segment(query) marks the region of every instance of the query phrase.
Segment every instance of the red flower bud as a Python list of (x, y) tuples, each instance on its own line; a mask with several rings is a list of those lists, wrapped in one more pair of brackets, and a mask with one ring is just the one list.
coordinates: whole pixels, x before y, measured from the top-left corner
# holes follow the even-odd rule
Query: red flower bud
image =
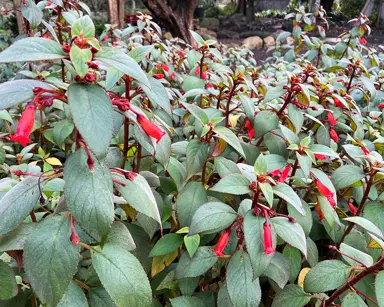
[(207, 90), (209, 88), (213, 88), (213, 86), (209, 81), (208, 84), (206, 86)]
[(319, 214), (320, 220), (321, 222), (325, 217), (322, 211), (319, 203), (318, 203), (315, 208), (318, 214)]
[(320, 180), (316, 180), (316, 184), (319, 192), (326, 198), (333, 208), (337, 207), (336, 206), (336, 203), (334, 199), (334, 193), (325, 186)]
[(378, 106), (379, 109), (384, 109), (384, 103), (380, 103)]
[(369, 155), (370, 153), (370, 152), (364, 145), (362, 148), (362, 152), (363, 151), (365, 155)]
[(320, 160), (326, 160), (327, 159), (326, 155), (318, 154), (314, 154), (315, 158), (319, 159)]
[(85, 76), (85, 81), (90, 82), (94, 82), (96, 79), (96, 75), (94, 74), (87, 73)]
[(74, 246), (77, 246), (79, 244), (80, 240), (80, 239), (77, 233), (76, 232), (72, 232), (74, 233), (71, 233), (70, 240)]
[(99, 66), (97, 63), (93, 62), (89, 62), (88, 65), (88, 67), (93, 69), (97, 69)]
[(332, 127), (336, 125), (338, 123), (335, 119), (332, 112), (328, 112), (327, 116), (328, 118), (328, 120), (330, 124)]
[(334, 102), (335, 106), (343, 108), (344, 107), (344, 103), (343, 105), (342, 103), (339, 99), (335, 98), (334, 97)]
[(353, 202), (349, 202), (348, 204), (349, 210), (353, 213), (351, 214), (356, 215), (357, 211), (353, 204), (351, 203)]
[(169, 72), (170, 69), (167, 65), (163, 64), (161, 66), (163, 70), (163, 71), (168, 72)]
[(14, 169), (13, 174), (17, 176), (21, 176), (24, 175), (24, 172), (20, 170), (15, 170)]
[(69, 53), (71, 49), (71, 48), (68, 44), (64, 44), (62, 48), (64, 52)]
[(153, 77), (157, 79), (163, 79), (164, 78), (164, 74), (154, 74)]
[(171, 73), (169, 77), (171, 80), (172, 80), (176, 78), (176, 72), (175, 71)]
[(254, 129), (249, 119), (247, 117), (245, 120), (245, 125), (248, 131), (247, 135), (251, 138), (255, 137), (254, 136)]
[(108, 40), (109, 36), (107, 35), (105, 35), (102, 40), (102, 42), (104, 42)]
[(340, 141), (339, 140), (339, 136), (338, 136), (336, 131), (332, 128), (330, 128), (330, 137), (336, 142)]
[(28, 104), (26, 108), (21, 117), (16, 130), (16, 134), (15, 135), (11, 135), (10, 137), (13, 142), (18, 142), (24, 146), (24, 147), (31, 141), (29, 137), (33, 129), (35, 116), (36, 106), (32, 104)]
[(220, 257), (224, 256), (223, 252), (228, 242), (230, 235), (230, 231), (226, 229), (220, 237), (217, 244), (215, 249), (212, 251), (218, 256), (216, 257)]
[(281, 175), (278, 179), (277, 181), (280, 182), (285, 182), (285, 181), (288, 177), (291, 167), (291, 164), (288, 164), (284, 169), (281, 174)]
[(270, 176), (277, 176), (281, 174), (282, 173), (281, 170), (277, 169), (275, 170), (274, 170), (268, 173)]
[(273, 247), (272, 234), (271, 229), (271, 225), (268, 219), (267, 219), (263, 226), (264, 234), (264, 253), (267, 254), (274, 254), (275, 252), (274, 248)]
[(159, 142), (161, 139), (166, 133), (159, 128), (159, 127), (149, 120), (143, 115), (139, 114), (137, 114), (137, 119), (139, 123), (145, 132), (150, 136), (154, 138)]
[(360, 40), (361, 44), (364, 45), (368, 42), (366, 40), (363, 36)]

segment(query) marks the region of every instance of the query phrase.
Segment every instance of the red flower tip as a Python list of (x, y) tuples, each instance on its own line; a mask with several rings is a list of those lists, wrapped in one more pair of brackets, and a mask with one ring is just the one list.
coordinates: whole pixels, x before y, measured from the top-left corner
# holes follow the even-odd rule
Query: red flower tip
[(334, 193), (319, 180), (316, 180), (316, 184), (319, 192), (326, 198), (333, 208), (337, 207), (336, 206), (336, 203), (334, 199)]
[(274, 254), (275, 252), (274, 248), (273, 247), (272, 234), (271, 229), (271, 225), (268, 219), (267, 219), (263, 226), (264, 234), (264, 253), (267, 254)]
[(26, 108), (21, 117), (16, 130), (16, 134), (14, 135), (10, 135), (11, 140), (14, 142), (18, 142), (24, 146), (25, 147), (28, 143), (32, 142), (31, 141), (29, 137), (32, 131), (34, 124), (35, 115), (36, 107), (35, 105), (29, 104)]
[(330, 124), (332, 127), (336, 125), (338, 123), (335, 119), (332, 112), (328, 112), (327, 116), (328, 118), (328, 120)]
[(108, 40), (109, 36), (107, 35), (105, 35), (102, 40), (104, 42)]
[(207, 90), (209, 88), (213, 88), (213, 85), (209, 82), (206, 86)]
[(88, 67), (93, 69), (97, 69), (99, 66), (97, 63), (93, 62), (89, 62), (88, 65)]
[(228, 242), (230, 236), (230, 232), (229, 230), (225, 230), (223, 234), (220, 237), (217, 244), (215, 249), (212, 251), (218, 256), (216, 257), (220, 257), (224, 256), (223, 252)]
[(384, 109), (384, 103), (380, 103), (378, 106), (379, 109)]
[(80, 239), (77, 233), (76, 232), (72, 232), (74, 233), (71, 233), (70, 240), (74, 246), (77, 246), (79, 244), (80, 240)]
[(368, 42), (367, 41), (363, 36), (360, 40), (361, 44), (364, 45)]
[(349, 210), (353, 213), (351, 214), (356, 215), (357, 211), (353, 204), (351, 203), (353, 202), (349, 202), (348, 204)]
[(137, 175), (137, 173), (132, 172), (128, 171), (124, 173), (125, 178), (132, 182), (133, 180), (134, 182), (134, 180)]
[(139, 114), (137, 114), (137, 119), (139, 123), (145, 132), (150, 136), (154, 138), (159, 142), (161, 139), (166, 133), (159, 128), (159, 127), (149, 120), (143, 115)]
[(172, 72), (169, 76), (170, 79), (173, 80), (176, 78), (176, 72), (174, 72), (176, 71)]
[(369, 155), (370, 153), (370, 152), (365, 146), (361, 148), (365, 155)]
[(270, 176), (277, 176), (281, 174), (282, 173), (281, 170), (277, 169), (275, 170), (274, 170), (268, 173)]
[(284, 169), (281, 174), (281, 175), (278, 179), (277, 181), (280, 182), (285, 182), (285, 181), (288, 177), (291, 167), (291, 164), (288, 164)]
[(320, 220), (321, 222), (325, 217), (322, 211), (319, 203), (318, 203), (315, 208), (318, 214), (319, 214)]
[(327, 158), (327, 156), (326, 155), (318, 154), (314, 154), (315, 158), (317, 158), (319, 160), (326, 160)]
[(94, 82), (96, 79), (96, 75), (94, 74), (87, 73), (85, 76), (85, 81), (90, 82)]
[(335, 106), (343, 108), (344, 107), (344, 103), (343, 105), (342, 103), (338, 98), (334, 98), (334, 102)]
[(169, 72), (170, 69), (169, 66), (165, 65), (167, 64), (162, 64), (162, 68), (165, 72)]
[(164, 78), (164, 74), (154, 74), (153, 77), (157, 79), (163, 79)]
[(339, 136), (338, 136), (336, 131), (332, 128), (330, 128), (330, 137), (336, 142), (340, 141), (339, 140)]
[(250, 120), (247, 117), (245, 120), (245, 125), (248, 131), (247, 134), (250, 138), (253, 138), (254, 136), (254, 129), (252, 125)]

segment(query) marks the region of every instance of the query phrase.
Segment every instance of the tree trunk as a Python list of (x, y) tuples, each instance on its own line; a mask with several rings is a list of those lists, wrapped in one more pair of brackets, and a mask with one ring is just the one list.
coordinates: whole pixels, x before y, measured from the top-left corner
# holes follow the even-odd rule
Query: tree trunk
[(188, 43), (193, 43), (191, 35), (189, 31), (193, 26), (193, 14), (196, 7), (198, 3), (198, 0), (178, 0), (170, 1), (166, 2), (166, 0), (142, 0), (145, 5), (156, 18), (157, 20), (161, 22), (171, 31), (173, 35), (181, 38)]
[(238, 0), (237, 7), (237, 13), (242, 13), (240, 14), (246, 15), (246, 10), (247, 0)]
[(19, 35), (25, 34), (26, 32), (25, 23), (24, 18), (20, 10), (21, 0), (13, 0), (13, 2), (15, 10), (17, 23)]
[(116, 25), (120, 28), (124, 27), (125, 9), (124, 4), (124, 0), (108, 0), (109, 20), (112, 25)]
[(247, 22), (250, 22), (254, 20), (255, 18), (255, 9), (254, 0), (248, 0), (247, 3), (247, 8), (246, 12)]
[(373, 9), (375, 4), (374, 1), (375, 0), (367, 0), (361, 12), (362, 14), (367, 16), (369, 18), (372, 14)]

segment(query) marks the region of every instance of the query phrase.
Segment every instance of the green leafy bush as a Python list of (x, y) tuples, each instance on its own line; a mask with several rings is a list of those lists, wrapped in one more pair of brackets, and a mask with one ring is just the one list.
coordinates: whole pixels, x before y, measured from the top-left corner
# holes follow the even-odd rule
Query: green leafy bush
[[(162, 41), (159, 27), (147, 15), (141, 15), (137, 25), (121, 29), (110, 29), (99, 38), (95, 37), (95, 27), (82, 2), (66, 0), (39, 4), (28, 0), (22, 10), (32, 27), (37, 27), (36, 36), (19, 39), (0, 53), (0, 63), (24, 63), (17, 77), (0, 85), (1, 130), (0, 271), (0, 301), (7, 306), (268, 306), (372, 306), (373, 302), (384, 305), (383, 164), (383, 54), (364, 46), (368, 20), (362, 16), (353, 21), (355, 26), (333, 46), (308, 33), (325, 35), (326, 15), (322, 9), (312, 16), (301, 8), (286, 17), (294, 20), (293, 33), (281, 32), (272, 56), (261, 66), (256, 64), (252, 53), (245, 49), (215, 47), (215, 41), (205, 41), (194, 32), (195, 48), (180, 40)], [(42, 23), (41, 9), (50, 18)]]

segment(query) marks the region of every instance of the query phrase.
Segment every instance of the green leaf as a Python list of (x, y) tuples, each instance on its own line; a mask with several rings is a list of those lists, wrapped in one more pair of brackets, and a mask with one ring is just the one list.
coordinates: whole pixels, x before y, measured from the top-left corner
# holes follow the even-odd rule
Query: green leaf
[(183, 244), (183, 238), (181, 235), (174, 233), (169, 233), (160, 238), (152, 249), (149, 255), (151, 257), (159, 256), (168, 254), (172, 252), (178, 248)]
[(311, 293), (318, 293), (325, 292), (336, 289), (342, 285), (347, 281), (349, 276), (351, 272), (351, 267), (346, 265), (342, 262), (338, 260), (325, 260), (320, 262), (313, 268), (309, 271), (304, 280), (304, 291)]
[(336, 224), (340, 224), (340, 221), (337, 213), (334, 208), (330, 205), (329, 201), (323, 196), (319, 194), (317, 196), (318, 203), (320, 204), (320, 208), (323, 213), (326, 220), (330, 228), (332, 231), (335, 225)]
[(369, 220), (378, 227), (379, 227), (382, 232), (384, 232), (384, 221), (382, 217), (383, 215), (384, 217), (384, 207), (382, 203), (380, 202), (367, 202), (364, 209), (363, 213), (363, 217)]
[(208, 143), (202, 143), (200, 140), (196, 139), (190, 141), (187, 147), (187, 178), (189, 178), (194, 175), (202, 171), (205, 162), (207, 158), (208, 148)]
[(136, 62), (136, 61), (122, 51), (115, 48), (102, 47), (104, 48), (95, 54), (95, 59), (93, 60), (99, 61), (103, 63), (113, 67), (118, 70), (135, 79), (147, 87), (151, 88), (150, 83), (146, 75), (139, 65)]
[(140, 61), (144, 60), (147, 55), (154, 49), (154, 46), (152, 45), (147, 45), (143, 46), (138, 46), (131, 50), (128, 54), (129, 56), (139, 63)]
[(182, 104), (188, 111), (190, 113), (203, 125), (208, 124), (209, 120), (208, 116), (203, 109), (192, 103), (190, 103), (182, 102)]
[(144, 307), (151, 306), (152, 298), (152, 293), (148, 278), (139, 261), (131, 254), (125, 250), (114, 245), (105, 244), (103, 250), (99, 247), (92, 249), (92, 263), (102, 283), (113, 300), (118, 306), (137, 307), (143, 306)]
[(265, 174), (267, 173), (268, 166), (267, 164), (267, 160), (266, 160), (264, 155), (262, 154), (260, 154), (257, 159), (254, 165), (254, 168), (256, 175)]
[(113, 173), (112, 177), (122, 183), (126, 186), (122, 186), (118, 184), (115, 184), (115, 187), (123, 197), (133, 208), (156, 221), (161, 225), (161, 219), (159, 211), (156, 200), (150, 187), (148, 183), (142, 175), (136, 174), (132, 181), (127, 179), (123, 176), (119, 174)]
[(203, 303), (203, 301), (196, 297), (186, 296), (183, 296), (179, 297), (175, 297), (177, 298), (170, 299), (171, 305), (174, 307), (203, 307), (207, 306)]
[(290, 283), (294, 283), (299, 274), (301, 267), (302, 260), (302, 256), (300, 252), (297, 248), (293, 247), (291, 247), (288, 243), (284, 248), (283, 252), (283, 256), (290, 262)]
[(339, 158), (339, 155), (330, 148), (324, 145), (318, 144), (314, 144), (310, 146), (309, 145), (309, 149), (314, 153), (312, 154), (319, 154), (324, 155), (335, 158)]
[[(353, 258), (358, 260), (362, 263), (367, 267), (369, 267), (373, 265), (373, 260), (372, 256), (363, 252), (344, 243), (341, 243), (340, 247), (340, 251), (349, 256), (353, 257)], [(348, 263), (352, 266), (358, 266), (362, 265), (360, 263), (355, 261), (350, 258), (343, 255), (342, 254), (342, 258)]]
[(79, 246), (74, 246), (70, 240), (70, 222), (68, 216), (52, 216), (39, 223), (27, 240), (24, 247), (24, 266), (28, 279), (41, 302), (48, 305), (56, 306), (59, 302), (66, 292), (74, 274), (77, 269), (77, 265), (80, 257), (79, 250)]
[(204, 88), (205, 83), (204, 80), (199, 78), (195, 76), (186, 76), (185, 75), (184, 80), (182, 87), (183, 92), (187, 92), (194, 89), (200, 89)]
[(116, 305), (111, 298), (107, 291), (103, 288), (91, 288), (89, 292), (89, 303), (90, 307), (116, 307)]
[(300, 199), (297, 195), (295, 191), (288, 185), (283, 183), (279, 183), (273, 187), (273, 190), (274, 194), (283, 199), (293, 206), (301, 215), (305, 215), (305, 211), (304, 210)]
[(72, 38), (81, 36), (86, 39), (89, 39), (94, 38), (95, 34), (95, 27), (91, 18), (87, 15), (81, 17), (74, 22), (72, 26), (71, 32)]
[(331, 180), (334, 185), (336, 190), (339, 190), (350, 186), (364, 178), (365, 176), (363, 169), (357, 166), (351, 165), (346, 165), (336, 169), (333, 173), (331, 177)]
[(68, 207), (75, 219), (91, 236), (98, 240), (109, 232), (114, 216), (113, 192), (112, 179), (109, 169), (105, 166), (100, 164), (97, 159), (93, 159), (95, 163), (93, 172), (92, 174), (87, 165), (87, 156), (83, 147), (69, 157), (65, 163), (64, 172), (65, 185), (64, 190), (65, 199)]
[(239, 169), (236, 164), (236, 163), (223, 157), (218, 157), (214, 159), (214, 162), (215, 168), (218, 173), (220, 177), (224, 177), (231, 174), (236, 173), (241, 173)]
[(273, 307), (282, 307), (280, 306), (289, 307), (302, 307), (306, 305), (311, 300), (311, 296), (305, 293), (301, 287), (297, 285), (287, 285), (282, 291), (278, 292), (273, 301), (272, 306)]
[(52, 40), (43, 38), (31, 37), (18, 40), (9, 47), (0, 53), (0, 63), (19, 62), (37, 61), (48, 60), (62, 59), (68, 56), (62, 49), (62, 46), (58, 43)]
[(249, 186), (250, 182), (246, 177), (241, 174), (234, 174), (223, 177), (215, 186), (214, 186), (209, 190), (212, 191), (226, 193), (235, 195), (239, 195), (248, 194), (250, 191)]
[(278, 86), (276, 87), (269, 87), (267, 92), (264, 98), (264, 103), (268, 102), (272, 100), (280, 97), (288, 91), (282, 87), (284, 86)]
[(28, 20), (28, 21), (33, 29), (40, 25), (43, 15), (42, 11), (38, 8), (34, 1), (30, 0), (27, 0), (23, 3), (26, 5), (20, 5), (20, 7), (23, 17)]
[(11, 250), (22, 250), (24, 246), (26, 240), (28, 236), (29, 236), (36, 225), (36, 223), (32, 223), (28, 224), (21, 223), (17, 228), (10, 232), (4, 235), (0, 236), (0, 253)]
[(275, 281), (278, 286), (279, 286), (282, 290), (288, 281), (290, 276), (290, 261), (287, 259), (281, 254), (277, 252), (273, 255), (273, 256), (269, 265), (264, 273), (264, 275), (265, 275)]
[(108, 149), (113, 133), (113, 111), (110, 99), (104, 90), (100, 87), (96, 85), (73, 84), (68, 87), (68, 100), (75, 125), (81, 135), (85, 140), (90, 149), (99, 157), (104, 157), (107, 153)]
[[(259, 277), (266, 269), (271, 261), (273, 254), (264, 254), (264, 234), (263, 225), (266, 219), (260, 216), (255, 216), (251, 210), (245, 216), (243, 226), (244, 236), (246, 245), (250, 258), (254, 273), (254, 278)], [(274, 231), (272, 231), (273, 239), (273, 246), (276, 247), (276, 235)]]
[(85, 295), (81, 288), (74, 282), (72, 281), (69, 286), (66, 292), (58, 304), (57, 307), (87, 307), (88, 303)]
[(65, 142), (74, 129), (74, 125), (71, 121), (67, 119), (63, 119), (55, 123), (53, 130), (52, 135), (54, 141), (58, 146), (62, 148)]
[(384, 307), (384, 271), (380, 271), (376, 276), (375, 281), (375, 289), (377, 300), (379, 307)]
[(217, 135), (218, 137), (222, 139), (235, 149), (241, 156), (246, 157), (239, 140), (235, 134), (229, 129), (225, 127), (221, 126), (216, 126), (213, 130)]
[(2, 221), (0, 224), (0, 235), (5, 234), (15, 229), (29, 214), (34, 207), (39, 201), (39, 188), (38, 183), (39, 177), (30, 176), (25, 178), (24, 180), (20, 182), (9, 191), (5, 195), (0, 202), (0, 214)]
[(7, 108), (10, 108), (24, 102), (29, 101), (36, 95), (33, 92), (33, 88), (38, 87), (45, 88), (43, 89), (53, 90), (54, 88), (46, 83), (39, 81), (33, 80), (24, 79), (20, 80), (14, 80), (6, 82), (0, 84), (0, 97), (2, 97), (0, 103), (0, 109), (3, 110)]
[(198, 234), (196, 234), (191, 236), (187, 235), (184, 236), (184, 243), (188, 252), (190, 257), (194, 257), (193, 256), (197, 250), (200, 244), (200, 235)]
[(88, 71), (88, 64), (86, 64), (92, 60), (92, 52), (88, 49), (81, 49), (77, 46), (75, 45), (71, 47), (70, 54), (70, 58), (73, 65), (76, 71), (81, 78), (84, 78)]
[(364, 301), (357, 293), (351, 292), (350, 291), (343, 299), (341, 307), (368, 307), (368, 305), (366, 305)]
[(8, 300), (17, 295), (18, 289), (16, 282), (15, 274), (10, 266), (1, 260), (0, 261), (0, 285), (1, 283), (0, 292), (0, 300)]
[(270, 111), (260, 111), (256, 116), (254, 122), (255, 137), (256, 139), (264, 135), (268, 132), (277, 128), (278, 126), (279, 120), (278, 116), (274, 113)]
[(189, 256), (188, 252), (184, 252), (181, 257), (176, 268), (176, 273), (175, 278), (179, 279), (187, 277), (195, 277), (199, 276), (203, 274), (207, 271), (216, 263), (218, 259), (215, 253), (213, 253), (211, 248), (207, 246), (203, 246), (198, 248), (198, 249), (192, 258)]
[(310, 207), (309, 206), (305, 201), (301, 200), (302, 206), (304, 210), (305, 214), (306, 215), (302, 215), (290, 204), (287, 205), (289, 215), (295, 218), (297, 223), (299, 223), (302, 227), (304, 231), (306, 236), (308, 237), (311, 231), (313, 223), (313, 221)]
[(198, 208), (193, 216), (191, 224), (189, 231), (189, 235), (192, 235), (206, 231), (215, 230), (219, 231), (226, 228), (232, 224), (237, 218), (237, 214), (229, 205), (219, 202), (210, 202), (205, 204)]
[(107, 70), (106, 79), (106, 84), (105, 86), (107, 91), (111, 90), (122, 77), (125, 74), (113, 67), (109, 67)]
[(272, 186), (268, 183), (261, 183), (259, 182), (258, 184), (264, 196), (268, 203), (272, 208), (273, 204), (273, 200), (274, 200), (273, 194), (273, 190)]
[(261, 292), (259, 280), (258, 278), (254, 279), (253, 276), (253, 272), (249, 255), (245, 252), (239, 249), (232, 257), (228, 265), (226, 276), (227, 285), (228, 291), (231, 301), (235, 306), (240, 307), (249, 307), (253, 306), (258, 307), (261, 300)]
[(167, 114), (171, 116), (171, 110), (170, 99), (167, 91), (163, 85), (160, 81), (154, 78), (150, 77), (151, 78), (148, 78), (150, 85), (151, 88), (145, 87), (143, 87), (143, 90), (149, 99), (152, 103), (161, 107)]
[(128, 251), (132, 251), (136, 249), (136, 245), (133, 239), (131, 234), (128, 229), (122, 222), (116, 221), (115, 220), (112, 225), (111, 229), (104, 243), (108, 243), (110, 245), (114, 244)]
[(378, 237), (382, 240), (384, 240), (384, 238), (383, 234), (379, 228), (370, 221), (367, 219), (362, 217), (356, 216), (352, 217), (344, 218), (345, 221), (348, 221), (356, 224), (360, 226), (369, 232), (377, 236)]
[(191, 181), (184, 187), (178, 195), (176, 204), (177, 212), (178, 219), (181, 226), (188, 226), (191, 224), (192, 218), (197, 209), (203, 204), (207, 202), (208, 200), (205, 189), (201, 183), (197, 182)]
[(233, 307), (233, 305), (230, 299), (227, 287), (226, 285), (221, 285), (218, 293), (217, 306), (220, 307)]

